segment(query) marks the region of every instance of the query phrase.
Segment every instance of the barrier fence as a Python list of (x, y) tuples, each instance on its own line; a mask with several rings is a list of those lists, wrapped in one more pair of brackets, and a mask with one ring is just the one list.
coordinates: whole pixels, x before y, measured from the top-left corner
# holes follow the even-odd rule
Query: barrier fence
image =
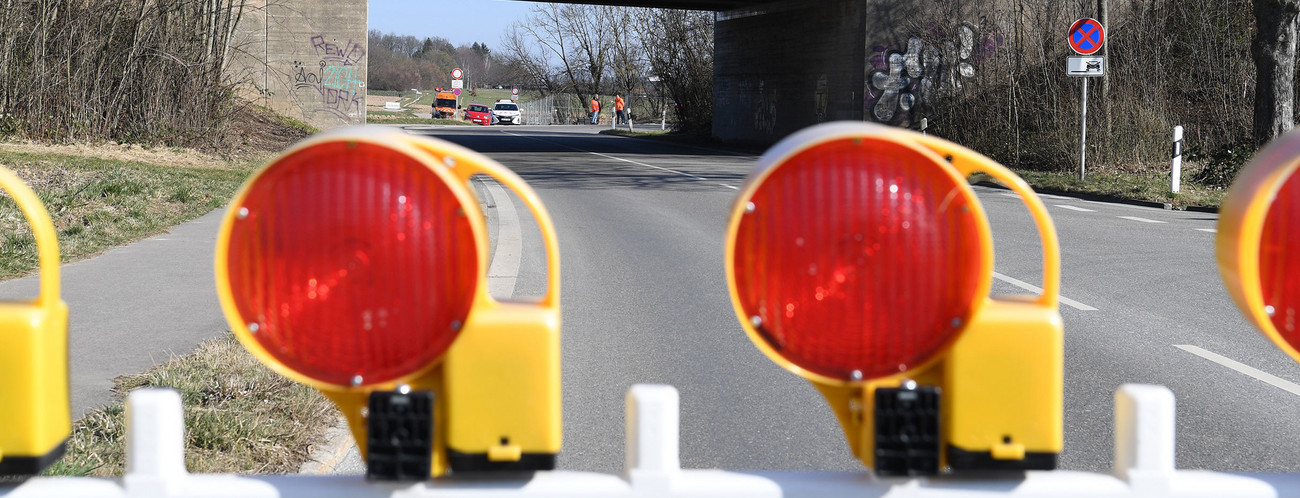
[(184, 431), (180, 397), (174, 390), (144, 389), (133, 392), (127, 400), (127, 474), (120, 478), (37, 477), (20, 484), (0, 484), (0, 496), (14, 498), (80, 497), (195, 497), (228, 496), (265, 497), (438, 497), (651, 496), (770, 497), (829, 496), (909, 497), (1074, 496), (1111, 497), (1255, 497), (1300, 496), (1300, 474), (1244, 474), (1174, 469), (1174, 395), (1163, 386), (1122, 385), (1115, 394), (1115, 461), (1113, 475), (1068, 471), (1032, 471), (991, 476), (919, 478), (877, 478), (865, 469), (860, 472), (745, 472), (680, 469), (678, 395), (675, 387), (660, 385), (635, 385), (626, 396), (626, 466), (623, 475), (570, 471), (549, 471), (532, 473), (459, 475), (420, 482), (371, 482), (360, 476), (247, 476), (187, 473), (184, 464)]

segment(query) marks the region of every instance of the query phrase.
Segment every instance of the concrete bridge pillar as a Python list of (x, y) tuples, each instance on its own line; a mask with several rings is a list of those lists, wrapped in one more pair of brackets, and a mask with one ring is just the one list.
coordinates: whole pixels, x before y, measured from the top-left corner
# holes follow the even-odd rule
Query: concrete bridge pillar
[(247, 4), (236, 28), (235, 45), (228, 68), (229, 79), (238, 83), (243, 96), (249, 100), (322, 129), (352, 124), (365, 124), (366, 115), (368, 3), (363, 1), (289, 0), (247, 0)]
[(772, 143), (795, 131), (820, 122), (839, 120), (864, 120), (917, 129), (924, 117), (930, 126), (947, 126), (943, 113), (957, 97), (979, 94), (980, 73), (996, 70), (990, 63), (1003, 49), (1013, 11), (998, 8), (997, 0), (938, 0), (919, 2), (896, 0), (821, 0), (814, 2), (783, 1), (716, 14), (715, 33), (713, 135), (727, 141)]

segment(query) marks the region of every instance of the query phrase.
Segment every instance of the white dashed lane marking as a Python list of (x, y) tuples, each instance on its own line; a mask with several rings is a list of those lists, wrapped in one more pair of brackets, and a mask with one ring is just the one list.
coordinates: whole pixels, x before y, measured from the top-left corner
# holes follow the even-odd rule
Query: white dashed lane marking
[(1117, 218), (1147, 223), (1166, 223), (1163, 221), (1153, 220), (1149, 219), (1131, 216), (1120, 216)]
[(1198, 228), (1197, 231), (1201, 231), (1211, 233), (1217, 233), (1217, 229), (1209, 228)]
[(1077, 211), (1082, 212), (1095, 212), (1095, 210), (1088, 209), (1075, 206), (1067, 205), (1054, 205), (1057, 207), (1065, 209)]
[(1300, 396), (1300, 386), (1294, 383), (1260, 370), (1199, 347), (1190, 345), (1175, 345), (1175, 347), (1209, 360), (1228, 368), (1296, 395)]
[[(1042, 294), (1043, 289), (1028, 283), (997, 272), (993, 272), (993, 277), (1004, 282), (1029, 291)], [(1097, 311), (1097, 308), (1073, 300), (1065, 297), (1058, 295), (1058, 299), (1061, 303), (1079, 310), (1086, 311)]]

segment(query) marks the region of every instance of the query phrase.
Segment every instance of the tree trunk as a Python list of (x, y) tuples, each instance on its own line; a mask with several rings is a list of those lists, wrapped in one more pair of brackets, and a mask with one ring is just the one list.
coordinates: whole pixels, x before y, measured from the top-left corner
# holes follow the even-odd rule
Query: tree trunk
[(1296, 21), (1300, 8), (1300, 0), (1253, 0), (1253, 4), (1257, 31), (1252, 47), (1252, 57), (1256, 66), (1256, 87), (1253, 123), (1255, 144), (1261, 146), (1291, 129), (1294, 122), (1294, 99), (1293, 94), (1296, 48)]

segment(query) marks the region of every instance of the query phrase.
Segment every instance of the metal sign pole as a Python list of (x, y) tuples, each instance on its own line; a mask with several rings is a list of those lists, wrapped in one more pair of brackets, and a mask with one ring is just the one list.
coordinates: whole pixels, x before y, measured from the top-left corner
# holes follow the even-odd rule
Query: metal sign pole
[(1081, 181), (1085, 179), (1086, 149), (1086, 132), (1087, 110), (1087, 96), (1088, 82), (1089, 78), (1085, 77), (1083, 79), (1081, 98), (1081, 135), (1080, 148), (1079, 171), (1079, 177)]

